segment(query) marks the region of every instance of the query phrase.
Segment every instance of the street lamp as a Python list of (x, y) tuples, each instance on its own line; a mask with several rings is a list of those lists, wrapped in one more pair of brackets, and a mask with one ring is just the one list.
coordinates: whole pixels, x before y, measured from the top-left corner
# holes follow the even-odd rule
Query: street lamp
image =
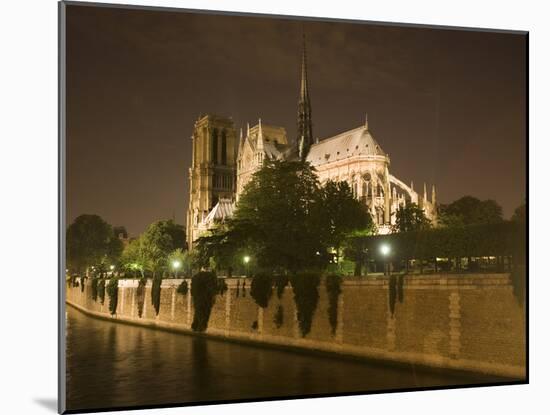
[(246, 255), (243, 257), (243, 261), (246, 267), (246, 273), (248, 277), (249, 272), (249, 268), (250, 256)]
[(384, 257), (386, 257), (390, 254), (391, 250), (390, 246), (388, 244), (384, 244), (380, 246), (380, 251)]
[(181, 262), (179, 260), (176, 260), (172, 261), (172, 266), (174, 270), (175, 274), (175, 278), (177, 278), (177, 272), (178, 270), (181, 266)]
[(391, 247), (387, 244), (382, 244), (380, 247), (380, 251), (384, 258), (385, 258), (384, 269), (384, 275), (389, 275), (389, 264), (387, 259), (391, 252)]

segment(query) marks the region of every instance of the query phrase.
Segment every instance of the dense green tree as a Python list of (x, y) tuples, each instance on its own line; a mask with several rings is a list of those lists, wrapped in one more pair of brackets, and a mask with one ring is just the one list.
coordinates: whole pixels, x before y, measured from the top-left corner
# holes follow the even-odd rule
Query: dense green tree
[(393, 232), (407, 232), (430, 228), (431, 224), (429, 220), (425, 215), (423, 209), (414, 203), (408, 203), (404, 206), (400, 206), (395, 214), (396, 218), (395, 223), (392, 227)]
[(144, 250), (147, 257), (153, 274), (169, 270), (166, 260), (174, 250), (183, 248), (185, 234), (181, 225), (177, 225), (171, 220), (162, 220), (152, 223), (146, 230), (141, 237)]
[(250, 256), (253, 252), (253, 248), (248, 248), (250, 238), (250, 234), (247, 234), (247, 223), (240, 221), (230, 220), (223, 224), (219, 224), (216, 228), (210, 230), (208, 234), (204, 235), (197, 240), (196, 244), (196, 248), (193, 252), (194, 257), (191, 260), (192, 266), (199, 268), (213, 268), (217, 270), (226, 270), (229, 276), (232, 274), (233, 270), (242, 266), (239, 262), (246, 255)]
[(502, 221), (502, 208), (493, 200), (483, 200), (470, 196), (465, 196), (447, 205), (442, 205), (440, 209), (440, 223), (445, 226), (461, 226), (477, 224), (497, 223)]
[(338, 259), (340, 256), (340, 250), (342, 243), (350, 232), (357, 230), (371, 230), (374, 226), (370, 215), (365, 205), (363, 204), (354, 197), (352, 191), (347, 182), (337, 182), (329, 180), (321, 189), (321, 211), (319, 227), (324, 231), (324, 242), (329, 246), (334, 248)]
[(116, 262), (122, 251), (122, 243), (115, 235), (112, 227), (98, 215), (85, 214), (76, 218), (72, 224), (67, 228), (66, 239), (68, 267), (79, 273), (83, 273), (89, 267), (101, 264), (107, 262)]
[(177, 252), (182, 258), (182, 269), (183, 267), (183, 247), (185, 243), (185, 235), (184, 228), (180, 225), (174, 223), (173, 220), (161, 220), (153, 223), (137, 238), (129, 243), (124, 250), (122, 257), (122, 261), (124, 268), (131, 272), (139, 272), (143, 278), (148, 274), (152, 274), (153, 277), (159, 273), (172, 272), (170, 258)]
[(260, 267), (273, 270), (279, 267), (292, 272), (303, 269), (320, 266), (326, 248), (322, 243), (322, 232), (319, 228), (321, 211), (320, 188), (317, 177), (312, 167), (307, 162), (270, 160), (265, 162), (262, 168), (254, 174), (240, 198), (232, 225), (232, 232), (236, 237), (241, 238), (241, 242), (250, 246)]
[(140, 238), (133, 239), (125, 248), (122, 254), (121, 259), (122, 266), (131, 274), (139, 274), (141, 278), (145, 278), (145, 273), (151, 271), (153, 267), (145, 247), (143, 237), (138, 237)]

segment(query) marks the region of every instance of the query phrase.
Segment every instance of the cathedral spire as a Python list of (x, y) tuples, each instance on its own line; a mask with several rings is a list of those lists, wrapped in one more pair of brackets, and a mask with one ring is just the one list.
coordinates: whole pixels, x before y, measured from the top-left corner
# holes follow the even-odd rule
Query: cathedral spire
[(303, 45), (301, 67), (301, 71), (300, 92), (298, 104), (297, 135), (296, 143), (301, 160), (305, 160), (310, 147), (313, 143), (311, 111), (311, 107), (309, 95), (307, 73), (307, 60), (306, 49), (305, 32), (303, 35)]

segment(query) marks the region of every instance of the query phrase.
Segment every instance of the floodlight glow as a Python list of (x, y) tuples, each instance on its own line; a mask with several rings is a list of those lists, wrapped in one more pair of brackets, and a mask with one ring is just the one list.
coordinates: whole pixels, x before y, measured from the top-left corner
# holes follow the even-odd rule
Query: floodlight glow
[(382, 244), (384, 245), (381, 245), (380, 250), (381, 254), (385, 256), (389, 255), (389, 254), (391, 250), (390, 246), (386, 244)]
[(174, 269), (178, 269), (181, 265), (181, 262), (178, 260), (174, 260), (172, 263), (172, 265)]
[(113, 265), (111, 265), (110, 268), (112, 270), (114, 270), (115, 266)]
[(243, 259), (244, 263), (245, 263), (247, 264), (250, 260), (250, 258), (247, 254), (246, 257), (245, 255)]

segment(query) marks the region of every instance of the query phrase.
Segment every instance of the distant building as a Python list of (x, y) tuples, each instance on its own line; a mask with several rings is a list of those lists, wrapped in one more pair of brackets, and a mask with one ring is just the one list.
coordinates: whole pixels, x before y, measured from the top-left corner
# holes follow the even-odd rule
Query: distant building
[(436, 221), (436, 194), (434, 184), (429, 199), (425, 182), (422, 195), (416, 192), (411, 181), (410, 187), (390, 173), (390, 158), (371, 134), (366, 117), (364, 124), (355, 128), (321, 140), (314, 139), (312, 129), (312, 115), (307, 76), (307, 60), (304, 42), (301, 67), (300, 95), (298, 103), (297, 136), (293, 144), (289, 143), (285, 127), (263, 124), (261, 118), (253, 128), (247, 125), (245, 134), (240, 129), (239, 140), (232, 119), (214, 115), (201, 116), (195, 123), (193, 134), (193, 161), (189, 172), (190, 190), (187, 217), (187, 231), (188, 245), (191, 250), (193, 243), (200, 235), (216, 224), (232, 216), (237, 201), (245, 186), (266, 159), (291, 160), (301, 159), (309, 162), (316, 170), (321, 183), (331, 180), (348, 182), (355, 196), (367, 206), (379, 233), (388, 233), (395, 222), (395, 213), (399, 207), (409, 203), (417, 203), (431, 221)]

